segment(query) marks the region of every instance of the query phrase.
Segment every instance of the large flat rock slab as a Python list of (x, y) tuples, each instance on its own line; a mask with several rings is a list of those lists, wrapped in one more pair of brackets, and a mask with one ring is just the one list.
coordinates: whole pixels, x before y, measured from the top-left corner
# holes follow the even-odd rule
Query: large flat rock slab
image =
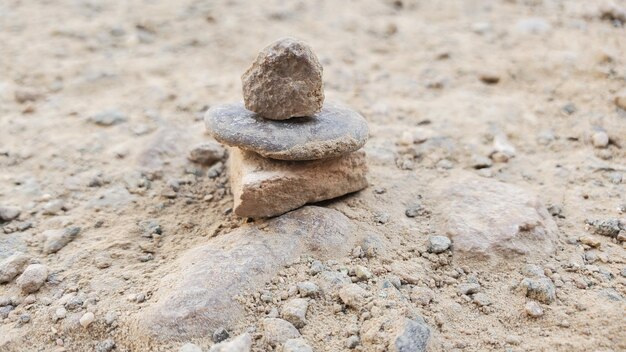
[(369, 131), (365, 119), (357, 112), (335, 103), (325, 104), (321, 111), (309, 117), (301, 117), (280, 121), (265, 119), (260, 115), (246, 109), (242, 103), (234, 103), (215, 106), (210, 108), (205, 115), (205, 125), (210, 134), (218, 141), (227, 145), (255, 152), (269, 158), (283, 160), (313, 160), (336, 157), (358, 150), (365, 144), (369, 136)]
[(437, 201), (440, 215), (444, 221), (444, 230), (451, 239), (455, 259), (487, 261), (506, 262), (523, 257), (544, 257), (554, 252), (557, 238), (557, 226), (546, 209), (534, 194), (520, 187), (467, 173), (457, 173), (435, 185), (439, 192)]
[(268, 221), (262, 229), (257, 226), (243, 227), (214, 239), (205, 245), (187, 251), (173, 264), (169, 274), (162, 279), (155, 295), (156, 303), (146, 309), (139, 317), (137, 326), (155, 337), (166, 339), (186, 339), (194, 337), (211, 336), (212, 332), (219, 327), (229, 328), (243, 316), (244, 308), (235, 300), (235, 296), (251, 289), (257, 289), (275, 275), (278, 270), (305, 254), (324, 260), (341, 257), (347, 254), (353, 246), (356, 234), (355, 227), (346, 216), (335, 210), (312, 206), (308, 206)]
[(365, 152), (361, 151), (355, 152), (336, 158), (308, 161), (289, 161), (275, 160), (264, 158), (255, 153), (245, 151), (235, 148), (231, 148), (230, 155), (231, 187), (234, 198), (234, 211), (236, 215), (244, 217), (267, 217), (279, 215), (307, 204), (334, 198), (363, 189), (368, 185), (366, 177), (367, 169)]

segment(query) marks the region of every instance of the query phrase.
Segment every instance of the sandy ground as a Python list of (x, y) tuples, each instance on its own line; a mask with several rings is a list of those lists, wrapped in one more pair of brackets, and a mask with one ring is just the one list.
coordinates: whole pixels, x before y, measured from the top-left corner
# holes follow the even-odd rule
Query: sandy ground
[[(45, 286), (32, 296), (21, 294), (14, 283), (0, 285), (0, 296), (10, 299), (14, 307), (0, 323), (0, 351), (91, 351), (112, 339), (118, 351), (177, 350), (184, 342), (135, 336), (137, 318), (159, 288), (159, 280), (183, 251), (225, 234), (246, 222), (233, 216), (227, 175), (209, 179), (206, 169), (185, 159), (189, 147), (206, 138), (201, 116), (210, 105), (241, 100), (241, 75), (263, 46), (287, 34), (309, 42), (323, 63), (326, 99), (342, 101), (360, 111), (370, 123), (371, 138), (366, 147), (370, 166), (370, 187), (357, 194), (324, 204), (387, 238), (385, 252), (373, 258), (351, 255), (328, 265), (335, 268), (363, 265), (382, 278), (396, 262), (409, 259), (423, 270), (420, 283), (403, 284), (400, 291), (410, 297), (413, 284), (429, 287), (435, 295), (430, 305), (412, 304), (434, 330), (440, 350), (582, 351), (626, 351), (626, 290), (624, 241), (593, 235), (601, 244), (592, 256), (578, 238), (589, 233), (585, 219), (626, 218), (626, 111), (616, 107), (615, 99), (626, 86), (626, 31), (618, 10), (602, 17), (601, 6), (587, 1), (224, 1), (0, 1), (0, 205), (18, 206), (21, 216), (4, 224), (0, 236), (0, 261), (18, 250), (51, 269)], [(405, 217), (405, 208), (420, 195), (427, 210), (438, 208), (430, 189), (433, 181), (449, 178), (458, 169), (517, 185), (537, 194), (543, 204), (559, 206), (557, 253), (538, 262), (557, 284), (557, 302), (543, 306), (544, 315), (533, 319), (524, 313), (526, 298), (510, 287), (523, 278), (522, 264), (512, 270), (485, 269), (471, 264), (443, 264), (415, 253), (424, 251), (429, 235), (441, 234), (442, 221), (436, 216)], [(346, 339), (357, 331), (364, 318), (349, 310), (336, 310), (337, 298), (319, 297), (309, 309), (307, 326), (299, 331), (316, 351), (347, 351)], [(286, 292), (299, 281), (311, 280), (310, 261), (304, 257), (250, 297), (247, 317), (229, 330), (232, 336), (257, 326), (273, 305), (255, 299), (262, 291)], [(46, 255), (41, 250), (41, 232), (72, 226), (81, 226), (80, 235), (57, 253)], [(456, 285), (469, 275), (477, 277), (492, 304), (481, 307), (457, 293)], [(503, 135), (515, 148), (515, 157), (483, 165), (476, 158), (490, 158), (494, 137)], [(144, 239), (137, 222), (157, 218), (163, 232), (159, 239)], [(107, 126), (95, 123), (93, 117), (114, 109), (122, 118)], [(78, 297), (80, 302), (62, 320), (54, 321), (55, 309)], [(86, 330), (76, 322), (88, 310), (95, 314), (95, 324)], [(591, 138), (600, 130), (610, 138), (608, 146), (594, 147)], [(583, 259), (577, 272), (567, 266), (570, 257), (582, 254)], [(255, 332), (254, 350), (263, 351), (262, 332)], [(193, 341), (207, 351), (212, 342), (206, 336)], [(464, 274), (448, 282), (449, 272), (460, 268)], [(407, 142), (407, 132), (424, 135), (423, 139)]]

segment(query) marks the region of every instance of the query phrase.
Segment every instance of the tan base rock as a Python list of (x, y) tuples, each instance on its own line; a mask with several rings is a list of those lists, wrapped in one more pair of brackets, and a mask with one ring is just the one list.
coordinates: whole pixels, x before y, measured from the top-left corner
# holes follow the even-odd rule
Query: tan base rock
[(367, 169), (365, 152), (361, 151), (354, 152), (341, 157), (309, 161), (285, 161), (264, 158), (255, 153), (241, 150), (236, 148), (231, 148), (229, 160), (230, 164), (231, 186), (234, 199), (234, 211), (236, 215), (244, 217), (269, 217), (279, 215), (302, 206), (306, 204), (334, 198), (363, 189), (368, 185), (366, 177)]

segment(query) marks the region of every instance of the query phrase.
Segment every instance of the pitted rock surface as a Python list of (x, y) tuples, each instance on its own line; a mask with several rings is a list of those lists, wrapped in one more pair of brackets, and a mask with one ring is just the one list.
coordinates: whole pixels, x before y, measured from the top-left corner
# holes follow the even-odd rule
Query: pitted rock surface
[(301, 117), (283, 121), (271, 121), (247, 109), (240, 103), (234, 103), (215, 106), (209, 109), (205, 116), (205, 124), (210, 134), (218, 141), (227, 145), (255, 152), (267, 158), (283, 160), (313, 160), (340, 156), (359, 149), (366, 143), (369, 133), (367, 122), (358, 112), (337, 104), (326, 104), (320, 112), (310, 117)]
[(307, 206), (266, 222), (262, 228), (255, 226), (242, 227), (212, 240), (206, 244), (192, 249), (183, 254), (158, 285), (159, 289), (155, 296), (156, 303), (144, 310), (139, 318), (139, 328), (156, 337), (180, 339), (210, 335), (216, 329), (223, 326), (231, 326), (244, 316), (244, 307), (234, 298), (248, 290), (253, 290), (266, 283), (284, 266), (296, 261), (302, 254), (313, 255), (321, 259), (339, 258), (349, 252), (355, 241), (355, 227), (346, 216), (335, 210), (313, 206)]
[(322, 107), (324, 99), (322, 76), (323, 69), (316, 56), (307, 44), (292, 38), (283, 38), (271, 44), (262, 50), (253, 63), (242, 76), (243, 93), (246, 108), (272, 120), (283, 120), (299, 116), (309, 116), (319, 112)]

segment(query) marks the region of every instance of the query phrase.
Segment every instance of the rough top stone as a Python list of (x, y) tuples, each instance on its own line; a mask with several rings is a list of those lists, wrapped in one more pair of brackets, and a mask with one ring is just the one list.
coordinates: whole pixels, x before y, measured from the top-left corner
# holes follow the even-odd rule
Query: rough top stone
[(215, 106), (209, 109), (205, 116), (205, 124), (210, 134), (221, 143), (255, 152), (267, 158), (283, 160), (313, 160), (340, 156), (359, 149), (366, 143), (369, 133), (366, 121), (359, 113), (335, 103), (325, 105), (321, 111), (313, 116), (296, 118), (285, 121), (270, 121), (247, 109), (240, 103)]
[(262, 50), (252, 64), (242, 76), (243, 93), (246, 108), (272, 120), (282, 120), (298, 116), (309, 116), (320, 111), (322, 107), (324, 99), (322, 76), (322, 67), (314, 53), (307, 44), (292, 38), (283, 38), (271, 44)]

